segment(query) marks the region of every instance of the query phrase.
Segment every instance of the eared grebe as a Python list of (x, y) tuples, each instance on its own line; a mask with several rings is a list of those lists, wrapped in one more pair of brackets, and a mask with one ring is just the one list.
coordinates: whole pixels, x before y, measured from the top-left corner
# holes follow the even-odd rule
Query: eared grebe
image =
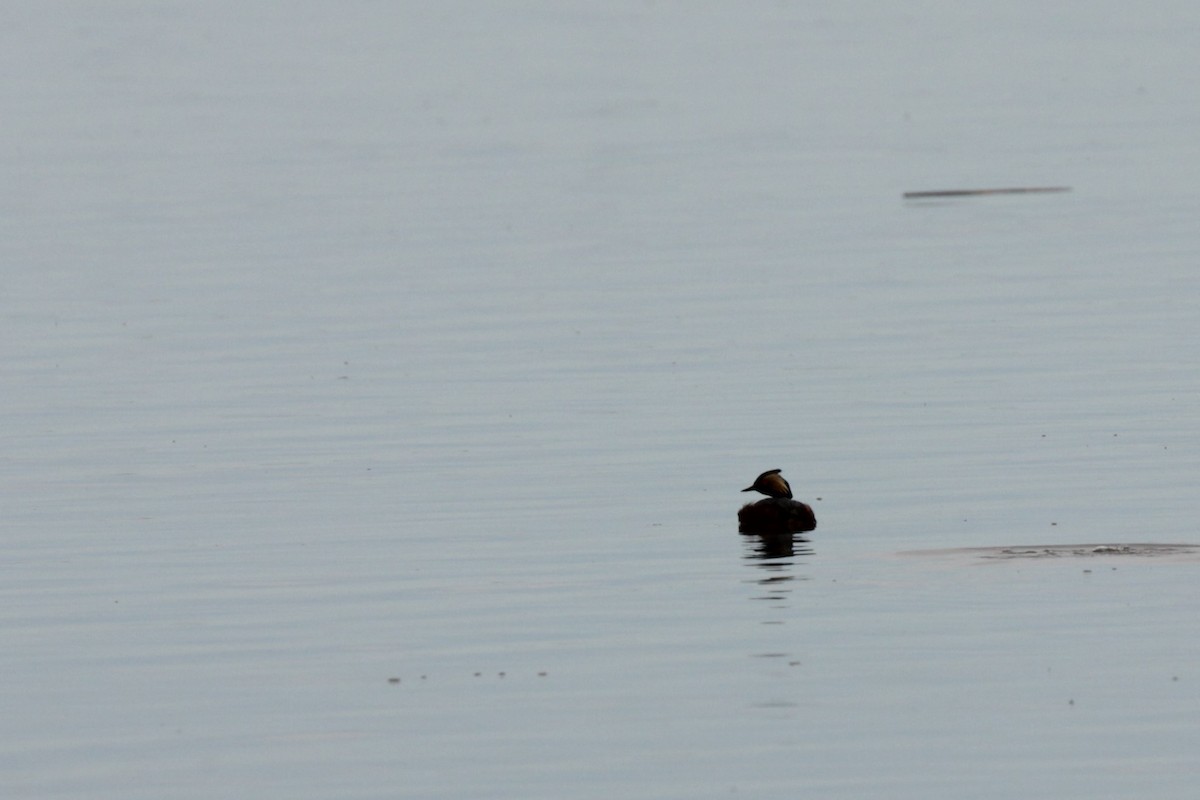
[(739, 530), (744, 533), (753, 533), (766, 535), (807, 532), (816, 529), (816, 520), (811, 506), (793, 499), (789, 483), (781, 476), (781, 470), (776, 469), (761, 474), (752, 485), (741, 491), (757, 491), (768, 496), (754, 503), (744, 505), (738, 512)]

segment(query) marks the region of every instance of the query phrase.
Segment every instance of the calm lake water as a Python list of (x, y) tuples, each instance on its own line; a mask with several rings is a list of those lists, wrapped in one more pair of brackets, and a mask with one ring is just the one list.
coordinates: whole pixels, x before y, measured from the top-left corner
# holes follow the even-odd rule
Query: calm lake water
[[(1200, 160), (1200, 10), (1188, 3), (1006, 3), (1002, 7), (680, 3), (89, 3), (65, 1), (3, 12), (0, 355), (4, 363), (0, 600), (0, 793), (11, 798), (1011, 798), (1193, 798), (1200, 771), (1200, 559), (1188, 552), (997, 558), (963, 547), (1200, 541), (1200, 234), (1196, 226)], [(820, 526), (782, 551), (736, 531), (742, 486), (780, 467)], [(1072, 192), (905, 201), (905, 190), (1060, 185)]]

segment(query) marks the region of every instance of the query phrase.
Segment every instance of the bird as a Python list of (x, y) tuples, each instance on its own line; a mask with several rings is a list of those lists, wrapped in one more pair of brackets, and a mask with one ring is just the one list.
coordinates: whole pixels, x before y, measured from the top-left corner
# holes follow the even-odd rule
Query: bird
[(757, 477), (752, 485), (742, 490), (743, 492), (756, 491), (773, 498), (791, 499), (793, 496), (789, 483), (782, 477), (780, 469), (774, 469), (763, 473)]
[(751, 486), (741, 491), (758, 491), (768, 497), (745, 505), (738, 512), (739, 532), (764, 535), (779, 535), (808, 532), (816, 529), (817, 523), (811, 506), (793, 499), (790, 486), (778, 468), (762, 473)]

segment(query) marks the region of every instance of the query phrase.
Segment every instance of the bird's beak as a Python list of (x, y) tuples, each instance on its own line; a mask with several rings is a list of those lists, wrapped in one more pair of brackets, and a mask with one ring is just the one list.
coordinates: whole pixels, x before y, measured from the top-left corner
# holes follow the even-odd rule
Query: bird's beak
[(754, 487), (752, 486), (741, 490), (742, 492), (746, 492), (754, 490)]

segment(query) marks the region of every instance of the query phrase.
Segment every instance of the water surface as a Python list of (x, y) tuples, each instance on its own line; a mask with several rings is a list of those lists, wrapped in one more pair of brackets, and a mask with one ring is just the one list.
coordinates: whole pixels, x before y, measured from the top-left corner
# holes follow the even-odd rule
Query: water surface
[[(1196, 315), (1197, 13), (1187, 4), (963, 7), (935, 2), (905, 8), (644, 4), (415, 7), (65, 2), (7, 12), (4, 29), (3, 334), (3, 574), (0, 609), (5, 797), (797, 797), (1192, 797), (1199, 713), (1196, 564), (1188, 558), (1075, 557), (994, 559), (899, 555), (908, 551), (1143, 542), (1195, 543), (1200, 462), (1200, 338)], [(737, 533), (738, 488), (774, 467), (817, 512), (818, 530), (781, 548)], [(905, 190), (1069, 184), (1070, 193), (904, 202)]]

